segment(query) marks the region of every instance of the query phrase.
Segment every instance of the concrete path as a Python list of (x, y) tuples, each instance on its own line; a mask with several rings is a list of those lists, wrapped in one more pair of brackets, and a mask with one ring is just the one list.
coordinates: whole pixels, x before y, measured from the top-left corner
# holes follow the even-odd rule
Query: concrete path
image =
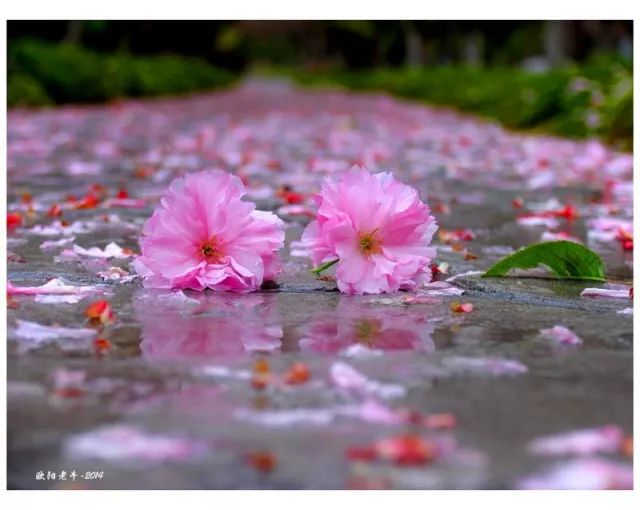
[[(285, 84), (254, 82), (232, 91), (173, 100), (153, 100), (96, 106), (8, 112), (8, 210), (21, 214), (21, 224), (9, 230), (8, 277), (14, 286), (40, 286), (54, 278), (85, 289), (70, 295), (10, 295), (8, 314), (8, 481), (11, 488), (165, 489), (216, 488), (623, 488), (631, 485), (632, 378), (632, 301), (624, 294), (632, 280), (632, 251), (622, 244), (632, 216), (631, 159), (597, 144), (509, 133), (486, 121), (376, 95), (300, 91)], [(241, 174), (259, 208), (276, 211), (287, 223), (284, 272), (276, 286), (250, 295), (175, 293), (144, 290), (129, 265), (138, 250), (139, 230), (173, 177), (189, 171), (218, 167)], [(439, 282), (454, 276), (452, 286), (434, 285), (409, 295), (341, 296), (331, 279), (316, 280), (295, 245), (315, 208), (310, 197), (325, 176), (348, 168), (356, 162), (374, 171), (393, 169), (397, 178), (416, 186), (438, 220), (440, 236), (435, 238)], [(542, 239), (576, 238), (603, 256), (610, 282), (607, 286), (527, 277), (484, 279), (475, 274), (515, 249)], [(109, 300), (117, 320), (102, 330), (86, 324), (85, 307), (99, 298)], [(571, 346), (541, 331), (561, 324), (583, 341)], [(618, 289), (623, 297), (580, 297), (585, 287)], [(474, 304), (470, 314), (451, 311), (453, 301)], [(259, 378), (268, 365), (272, 377), (264, 389)], [(113, 258), (100, 251), (113, 241)]]

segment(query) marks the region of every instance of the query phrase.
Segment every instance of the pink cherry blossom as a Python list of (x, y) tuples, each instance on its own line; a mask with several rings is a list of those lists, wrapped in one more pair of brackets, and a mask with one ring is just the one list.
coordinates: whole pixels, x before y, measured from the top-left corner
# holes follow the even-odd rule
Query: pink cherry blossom
[(255, 204), (240, 200), (245, 193), (244, 186), (239, 178), (219, 170), (196, 172), (174, 180), (162, 199), (160, 206), (143, 226), (143, 237), (140, 242), (142, 255), (134, 262), (135, 269), (144, 279), (144, 287), (203, 290), (208, 288), (213, 290), (243, 292), (255, 290), (266, 280), (272, 279), (279, 271), (280, 265), (276, 252), (284, 245), (283, 222), (272, 213), (255, 210)]
[(417, 190), (396, 180), (390, 172), (371, 174), (365, 168), (354, 167), (335, 180), (329, 176), (324, 182), (320, 193), (314, 197), (318, 208), (316, 219), (308, 225), (302, 236), (302, 244), (315, 265), (324, 264), (337, 259), (336, 279), (341, 292), (353, 294), (392, 292), (402, 289), (411, 289), (432, 279), (429, 265), (437, 251), (428, 245), (438, 227), (427, 205), (420, 200)]

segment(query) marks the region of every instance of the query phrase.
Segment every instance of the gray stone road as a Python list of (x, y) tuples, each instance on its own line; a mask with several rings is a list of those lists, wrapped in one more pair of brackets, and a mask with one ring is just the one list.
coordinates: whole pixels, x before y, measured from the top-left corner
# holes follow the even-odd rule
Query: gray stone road
[[(204, 488), (515, 488), (533, 485), (625, 487), (631, 463), (623, 438), (632, 435), (632, 316), (618, 312), (633, 305), (630, 299), (580, 297), (582, 289), (599, 285), (524, 277), (485, 279), (469, 274), (452, 282), (464, 295), (439, 295), (433, 290), (421, 290), (413, 303), (405, 293), (387, 296), (342, 296), (331, 281), (315, 280), (307, 260), (290, 251), (290, 242), (299, 239), (312, 207), (307, 198), (326, 174), (359, 161), (372, 169), (395, 168), (397, 177), (416, 186), (434, 211), (444, 235), (435, 240), (438, 264), (448, 263), (448, 276), (485, 269), (509, 251), (540, 240), (544, 233), (568, 232), (603, 255), (612, 282), (632, 283), (631, 252), (624, 252), (617, 241), (593, 243), (591, 220), (608, 216), (629, 221), (632, 203), (623, 192), (631, 178), (614, 152), (593, 155), (594, 145), (509, 134), (492, 124), (379, 96), (297, 91), (282, 85), (252, 84), (238, 90), (184, 99), (9, 113), (9, 210), (22, 213), (23, 224), (9, 233), (8, 279), (16, 286), (39, 286), (54, 278), (99, 289), (75, 303), (47, 302), (45, 296), (12, 295), (8, 311), (8, 483), (11, 488), (179, 489)], [(137, 252), (139, 230), (173, 175), (215, 165), (243, 175), (260, 207), (278, 211), (288, 222), (284, 272), (276, 287), (249, 295), (173, 294), (142, 289), (140, 282), (105, 279), (97, 273), (114, 266), (130, 271), (130, 258), (93, 258), (73, 252), (72, 245), (104, 248), (109, 241)], [(352, 449), (402, 435), (417, 438), (436, 452), (414, 464), (403, 465), (394, 454), (372, 461), (360, 458)], [(608, 425), (624, 437), (618, 442), (584, 438), (575, 445), (564, 436), (557, 455), (538, 455), (530, 444), (535, 438)], [(309, 367), (310, 381), (297, 385), (279, 383), (257, 390), (251, 382), (256, 360), (266, 359), (273, 374), (285, 374), (295, 360)], [(109, 300), (118, 320), (104, 329), (86, 334), (85, 306), (99, 298)], [(72, 193), (79, 201), (96, 182), (110, 198), (121, 187), (142, 204), (108, 202), (97, 187), (98, 207), (83, 209), (64, 199)], [(539, 331), (557, 325), (566, 326), (583, 339), (582, 345), (562, 346)], [(347, 388), (336, 374), (347, 365), (367, 377), (367, 382)], [(569, 222), (539, 212), (561, 209), (567, 202), (576, 206), (580, 217)], [(305, 197), (302, 204), (283, 204), (278, 190), (286, 184)], [(64, 227), (45, 214), (54, 203), (63, 204)], [(540, 226), (524, 225), (518, 214), (541, 214)], [(452, 313), (453, 300), (475, 305), (471, 313)], [(445, 233), (467, 229), (474, 235), (451, 240)], [(43, 249), (42, 242), (71, 238), (66, 245)], [(97, 352), (95, 338), (107, 338), (110, 347)], [(518, 196), (525, 202), (521, 211), (511, 204)], [(103, 471), (98, 480), (79, 476)], [(31, 211), (21, 196), (31, 194)], [(531, 182), (539, 174), (546, 183)]]

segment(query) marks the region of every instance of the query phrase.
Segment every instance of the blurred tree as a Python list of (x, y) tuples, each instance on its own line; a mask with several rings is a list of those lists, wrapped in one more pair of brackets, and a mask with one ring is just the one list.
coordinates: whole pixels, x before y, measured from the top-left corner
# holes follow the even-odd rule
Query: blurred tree
[(403, 20), (298, 20), (248, 21), (218, 20), (182, 20), (136, 21), (118, 20), (26, 21), (8, 21), (8, 44), (17, 39), (27, 37), (77, 44), (99, 52), (121, 52), (140, 55), (171, 54), (201, 57), (218, 66), (239, 71), (256, 62), (282, 66), (313, 67), (324, 66), (352, 69), (405, 66), (415, 67), (462, 62), (472, 65), (518, 65), (532, 57), (541, 57), (555, 65), (567, 60), (582, 61), (595, 52), (604, 51), (623, 53), (626, 58), (630, 58), (632, 45), (632, 21), (577, 21), (467, 20), (463, 21)]
[(569, 55), (569, 29), (568, 25), (560, 21), (545, 21), (544, 26), (543, 37), (545, 54), (551, 65), (558, 65), (566, 61)]
[(69, 20), (67, 31), (62, 41), (69, 44), (80, 44), (82, 39), (83, 26), (85, 22), (81, 20)]

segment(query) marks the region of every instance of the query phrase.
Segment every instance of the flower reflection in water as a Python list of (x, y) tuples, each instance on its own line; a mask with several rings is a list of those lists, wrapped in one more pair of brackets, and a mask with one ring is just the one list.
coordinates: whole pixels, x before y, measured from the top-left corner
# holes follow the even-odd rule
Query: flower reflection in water
[(335, 353), (356, 344), (372, 349), (387, 350), (411, 350), (432, 351), (436, 349), (431, 336), (435, 327), (428, 319), (424, 307), (399, 307), (370, 305), (348, 297), (341, 297), (336, 310), (319, 315), (301, 330), (300, 350), (327, 353)]
[(276, 303), (273, 296), (215, 294), (203, 293), (185, 295), (183, 292), (163, 292), (145, 290), (139, 292), (133, 301), (134, 312), (142, 327), (142, 340), (140, 348), (144, 356), (152, 358), (198, 358), (234, 356), (256, 351), (272, 351), (280, 348), (283, 332), (278, 320)]

